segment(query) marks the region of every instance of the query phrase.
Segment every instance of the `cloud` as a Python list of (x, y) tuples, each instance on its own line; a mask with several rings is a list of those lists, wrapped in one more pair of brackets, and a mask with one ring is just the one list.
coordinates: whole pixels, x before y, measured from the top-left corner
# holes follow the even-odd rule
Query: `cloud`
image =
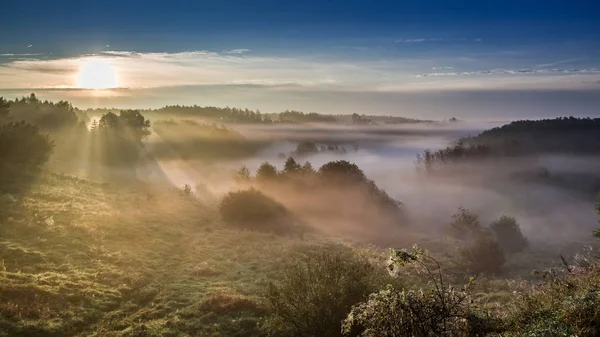
[(396, 43), (411, 43), (432, 42), (439, 42), (446, 41), (444, 42), (459, 41), (466, 41), (481, 42), (484, 40), (481, 38), (476, 38), (472, 39), (462, 37), (464, 38), (412, 38), (398, 39), (393, 42)]
[[(501, 86), (504, 79), (495, 79), (502, 77), (512, 77), (513, 85), (525, 88), (582, 86), (582, 81), (592, 81), (591, 75), (600, 73), (599, 68), (570, 69), (502, 69), (471, 71), (458, 71), (453, 67), (444, 65), (463, 60), (455, 57), (430, 59), (421, 57), (415, 58), (371, 58), (345, 59), (322, 57), (280, 56), (259, 56), (242, 49), (233, 49), (224, 51), (196, 50), (180, 52), (157, 52), (147, 53), (123, 50), (108, 50), (93, 54), (86, 54), (60, 58), (48, 54), (43, 57), (27, 56), (22, 59), (0, 59), (0, 89), (21, 88), (72, 88), (76, 86), (76, 75), (82, 64), (88, 60), (98, 58), (108, 63), (117, 70), (120, 87), (136, 89), (151, 88), (198, 86), (260, 85), (273, 87), (278, 86), (292, 87), (296, 90), (322, 90), (326, 92), (366, 92), (449, 90), (455, 88), (488, 88)], [(484, 64), (482, 59), (468, 64)], [(550, 79), (539, 79), (542, 77), (553, 77)], [(593, 82), (587, 86), (597, 86)], [(566, 78), (574, 75), (576, 79)]]
[(34, 45), (28, 45), (27, 48), (30, 48)]
[(231, 50), (225, 53), (230, 54), (241, 54), (245, 53), (250, 52), (250, 49), (235, 49)]
[(393, 42), (396, 43), (411, 43), (430, 42), (442, 41), (445, 39), (441, 38), (409, 38), (405, 39), (399, 39)]
[(550, 67), (558, 65), (570, 63), (585, 59), (586, 58), (573, 58), (569, 59), (566, 59), (544, 64), (540, 64), (536, 65), (536, 68), (543, 68)]
[(492, 70), (488, 70), (464, 72), (437, 72), (425, 73), (416, 75), (417, 77), (454, 76), (465, 76), (488, 75), (504, 75), (527, 74), (542, 74), (546, 75), (561, 74), (596, 74), (600, 73), (600, 68), (587, 68), (583, 69), (514, 69)]

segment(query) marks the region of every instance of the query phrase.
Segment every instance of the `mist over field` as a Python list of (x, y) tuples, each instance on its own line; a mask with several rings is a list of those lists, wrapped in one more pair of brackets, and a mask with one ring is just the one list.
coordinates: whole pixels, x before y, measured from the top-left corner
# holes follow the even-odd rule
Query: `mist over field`
[(0, 20), (0, 337), (198, 337), (513, 337), (600, 337), (600, 1), (559, 1), (519, 0), (490, 1), (238, 0), (216, 1), (61, 1), (33, 0), (3, 3)]

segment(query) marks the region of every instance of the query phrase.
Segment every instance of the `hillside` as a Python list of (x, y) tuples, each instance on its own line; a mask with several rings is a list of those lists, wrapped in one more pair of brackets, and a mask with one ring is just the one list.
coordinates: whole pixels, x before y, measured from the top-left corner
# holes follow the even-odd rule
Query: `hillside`
[(257, 334), (257, 325), (266, 311), (259, 295), (266, 286), (269, 274), (275, 272), (288, 253), (309, 243), (293, 238), (276, 238), (272, 235), (231, 230), (222, 227), (213, 209), (183, 196), (175, 189), (153, 189), (145, 185), (119, 187), (46, 172), (35, 180), (35, 185), (14, 185), (0, 198), (0, 259), (2, 263), (0, 271), (0, 336), (127, 335), (153, 336), (212, 335), (245, 336)]

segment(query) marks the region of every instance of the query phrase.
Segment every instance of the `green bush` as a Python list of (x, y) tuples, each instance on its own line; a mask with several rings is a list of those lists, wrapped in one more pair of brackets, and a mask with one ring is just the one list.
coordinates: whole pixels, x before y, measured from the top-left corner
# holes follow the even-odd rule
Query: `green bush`
[(485, 274), (492, 275), (501, 273), (505, 260), (504, 252), (499, 243), (493, 239), (490, 235), (484, 234), (480, 234), (473, 240), (467, 243), (459, 249), (460, 260), (470, 272), (477, 274)]
[(271, 331), (272, 335), (280, 336), (284, 335), (297, 336), (341, 336), (341, 322), (349, 313), (353, 304), (364, 300), (383, 283), (378, 276), (387, 274), (383, 269), (378, 269), (366, 259), (358, 256), (348, 249), (337, 247), (330, 247), (308, 252), (297, 259), (283, 271), (283, 277), (278, 281), (270, 284), (267, 297), (276, 318), (287, 331)]
[(367, 337), (374, 336), (443, 336), (484, 335), (494, 330), (494, 321), (487, 316), (483, 316), (476, 308), (471, 306), (467, 286), (461, 289), (454, 288), (445, 282), (438, 262), (423, 250), (415, 247), (411, 253), (405, 250), (392, 251), (392, 261), (390, 265), (390, 270), (410, 264), (423, 270), (429, 282), (429, 287), (413, 290), (398, 290), (389, 285), (386, 289), (370, 295), (368, 301), (355, 305), (343, 324), (343, 330), (346, 335), (355, 335)]
[(600, 270), (597, 265), (578, 274), (559, 275), (551, 278), (543, 284), (521, 295), (519, 299), (508, 318), (506, 322), (514, 336), (598, 336), (600, 332)]
[(0, 162), (20, 165), (25, 164), (35, 166), (43, 165), (49, 158), (54, 148), (54, 141), (46, 134), (40, 132), (37, 126), (32, 125), (23, 121), (15, 123), (7, 123), (0, 126)]
[(515, 253), (520, 252), (528, 246), (528, 242), (522, 233), (519, 225), (514, 217), (503, 215), (499, 219), (492, 223), (490, 227), (499, 243), (505, 252), (510, 253)]
[(463, 240), (467, 240), (472, 239), (476, 237), (481, 234), (482, 230), (479, 220), (479, 218), (477, 215), (462, 207), (458, 207), (458, 212), (452, 216), (452, 220), (448, 228), (448, 233), (453, 237), (457, 239)]
[(288, 232), (293, 229), (294, 220), (290, 213), (284, 206), (256, 189), (246, 190), (231, 192), (224, 196), (219, 206), (219, 211), (222, 218), (226, 223), (239, 228), (253, 230), (272, 232), (280, 234)]

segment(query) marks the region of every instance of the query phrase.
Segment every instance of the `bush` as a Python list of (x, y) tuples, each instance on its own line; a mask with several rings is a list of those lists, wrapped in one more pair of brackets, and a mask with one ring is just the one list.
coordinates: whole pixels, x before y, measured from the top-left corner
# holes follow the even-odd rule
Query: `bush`
[(596, 266), (579, 274), (571, 274), (553, 277), (545, 283), (520, 296), (515, 308), (511, 310), (512, 314), (507, 319), (507, 326), (511, 327), (512, 336), (598, 336), (600, 329), (600, 283), (600, 269)]
[[(355, 305), (343, 324), (343, 330), (346, 335), (357, 335), (366, 337), (375, 336), (441, 336), (482, 335), (493, 331), (493, 323), (485, 317), (481, 316), (475, 308), (471, 307), (466, 286), (461, 289), (456, 289), (445, 283), (438, 262), (421, 249), (416, 248), (411, 252), (404, 250), (392, 251), (392, 262), (389, 269), (394, 269), (411, 263), (424, 271), (431, 285), (429, 288), (416, 290), (397, 290), (390, 286), (386, 289), (370, 295), (368, 301)], [(432, 261), (436, 269), (429, 267)]]
[(519, 225), (514, 217), (503, 215), (499, 219), (492, 223), (490, 227), (499, 243), (505, 252), (510, 253), (514, 253), (521, 252), (529, 243), (522, 233)]
[(481, 234), (482, 231), (478, 216), (477, 215), (462, 207), (458, 207), (458, 212), (452, 216), (452, 220), (449, 226), (448, 230), (449, 234), (455, 238), (462, 240), (468, 240), (476, 237)]
[(459, 249), (459, 255), (462, 262), (468, 269), (470, 271), (476, 274), (491, 274), (491, 275), (500, 273), (505, 262), (505, 256), (503, 250), (497, 241), (494, 240), (490, 235), (480, 234), (476, 238)]
[(40, 132), (38, 127), (25, 122), (18, 122), (16, 123), (8, 123), (0, 126), (0, 162), (16, 164), (20, 165), (25, 164), (35, 166), (43, 165), (49, 158), (54, 148), (54, 141), (46, 134)]
[(281, 204), (255, 189), (233, 192), (229, 192), (222, 200), (219, 207), (219, 211), (223, 220), (228, 224), (245, 229), (273, 232), (281, 234), (291, 230), (294, 223), (294, 219), (286, 208)]
[[(368, 294), (376, 290), (379, 285), (376, 275), (377, 268), (366, 259), (358, 256), (348, 249), (342, 249), (335, 247), (331, 247), (315, 251), (311, 251), (298, 258), (288, 267), (284, 270), (282, 279), (278, 282), (270, 284), (267, 297), (276, 318), (280, 320), (283, 326), (291, 330), (288, 334), (295, 336), (341, 336), (341, 322), (349, 313), (353, 304), (365, 300)], [(281, 336), (284, 332), (275, 332), (274, 335)]]

